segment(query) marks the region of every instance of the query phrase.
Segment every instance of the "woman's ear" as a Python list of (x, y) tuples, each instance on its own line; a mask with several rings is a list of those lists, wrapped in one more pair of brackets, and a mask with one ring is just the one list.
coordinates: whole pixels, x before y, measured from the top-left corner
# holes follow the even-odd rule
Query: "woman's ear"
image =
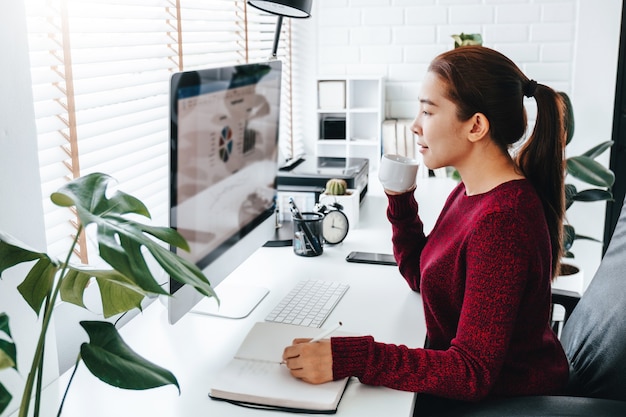
[(475, 113), (468, 121), (470, 129), (468, 135), (468, 139), (472, 142), (477, 142), (481, 140), (486, 137), (489, 132), (490, 125), (489, 121), (486, 116), (482, 113)]

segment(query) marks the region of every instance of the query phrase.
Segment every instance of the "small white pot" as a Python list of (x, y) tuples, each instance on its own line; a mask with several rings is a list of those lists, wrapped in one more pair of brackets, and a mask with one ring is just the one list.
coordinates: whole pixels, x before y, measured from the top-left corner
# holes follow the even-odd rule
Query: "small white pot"
[(584, 272), (580, 266), (573, 262), (569, 260), (563, 260), (562, 263), (575, 267), (578, 271), (572, 274), (566, 275), (561, 275), (557, 276), (556, 280), (552, 283), (552, 287), (556, 288), (575, 292), (582, 295), (583, 291), (583, 282)]
[(329, 206), (335, 202), (343, 206), (342, 210), (348, 218), (350, 228), (356, 227), (359, 221), (360, 203), (360, 197), (357, 189), (347, 189), (350, 194), (342, 195), (330, 195), (322, 193), (319, 198), (319, 203), (324, 205)]
[[(577, 271), (568, 274), (560, 275), (553, 281), (552, 288), (555, 288), (564, 290), (573, 291), (582, 296), (583, 290), (583, 284), (584, 272), (581, 267), (568, 259), (568, 260), (561, 262), (574, 267)], [(554, 305), (552, 312), (552, 322), (558, 322), (557, 335), (560, 338), (564, 323), (563, 322), (565, 313), (565, 309), (560, 305)]]

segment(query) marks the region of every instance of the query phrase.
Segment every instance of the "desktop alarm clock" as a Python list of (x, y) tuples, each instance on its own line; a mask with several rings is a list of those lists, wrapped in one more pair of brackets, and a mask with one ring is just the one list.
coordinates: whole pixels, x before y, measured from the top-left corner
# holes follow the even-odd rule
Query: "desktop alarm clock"
[(317, 211), (324, 214), (324, 218), (322, 222), (322, 234), (325, 242), (332, 245), (340, 243), (344, 240), (348, 233), (349, 229), (349, 223), (347, 215), (342, 211), (343, 207), (338, 203), (333, 203), (328, 206), (324, 205), (319, 205)]

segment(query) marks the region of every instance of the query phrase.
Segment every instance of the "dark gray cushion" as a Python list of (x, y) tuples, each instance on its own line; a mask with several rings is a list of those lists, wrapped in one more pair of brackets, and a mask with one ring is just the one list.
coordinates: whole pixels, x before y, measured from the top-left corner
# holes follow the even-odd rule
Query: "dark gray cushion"
[(564, 327), (561, 340), (570, 362), (570, 392), (574, 395), (626, 401), (626, 218), (626, 210), (623, 206), (621, 213), (607, 251), (591, 283)]
[[(537, 396), (533, 397), (521, 397), (489, 401), (467, 406), (442, 414), (433, 414), (439, 417), (527, 417), (535, 416), (542, 417), (560, 416), (577, 417), (607, 417), (611, 416), (620, 417), (626, 416), (626, 402), (612, 400), (572, 397), (546, 396)], [(420, 416), (416, 411), (415, 415)]]

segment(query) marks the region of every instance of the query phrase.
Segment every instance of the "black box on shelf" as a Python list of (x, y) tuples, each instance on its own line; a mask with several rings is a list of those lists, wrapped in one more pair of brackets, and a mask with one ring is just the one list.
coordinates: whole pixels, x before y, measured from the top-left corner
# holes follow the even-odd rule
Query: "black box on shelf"
[(342, 117), (327, 116), (321, 119), (320, 133), (321, 139), (346, 139), (346, 119)]

